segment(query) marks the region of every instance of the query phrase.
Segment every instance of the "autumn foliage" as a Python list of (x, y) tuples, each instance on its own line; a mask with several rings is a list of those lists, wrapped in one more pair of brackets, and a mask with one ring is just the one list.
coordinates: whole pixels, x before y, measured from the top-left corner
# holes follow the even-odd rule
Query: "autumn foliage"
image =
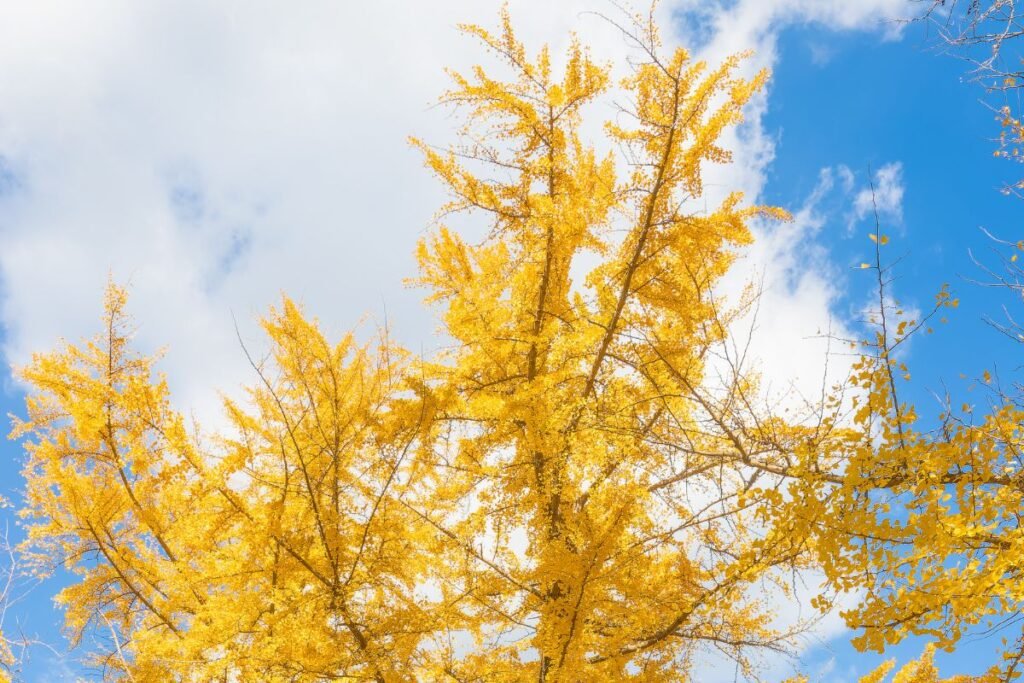
[[(965, 629), (1020, 611), (1021, 413), (1011, 402), (974, 421), (951, 409), (935, 432), (917, 432), (915, 410), (897, 398), (903, 375), (894, 349), (922, 326), (880, 302), (879, 334), (860, 347), (854, 374), (817, 404), (785, 415), (766, 402), (731, 333), (748, 311), (754, 292), (727, 301), (715, 289), (751, 236), (752, 219), (785, 220), (782, 210), (748, 205), (737, 192), (709, 206), (701, 169), (731, 159), (719, 141), (767, 77), (739, 78), (740, 55), (710, 66), (679, 49), (665, 53), (647, 18), (626, 33), (640, 58), (618, 87), (628, 103), (593, 141), (582, 132), (595, 103), (613, 87), (610, 71), (575, 41), (557, 69), (547, 50), (529, 56), (504, 15), (499, 32), (464, 26), (511, 76), (503, 79), (480, 67), (458, 75), (442, 100), (464, 116), (460, 142), (448, 150), (413, 141), (451, 197), (434, 231), (418, 245), (419, 284), (440, 314), (446, 348), (427, 359), (403, 350), (383, 332), (367, 342), (352, 334), (333, 342), (287, 298), (263, 320), (269, 355), (251, 358), (254, 378), (244, 400), (224, 403), (229, 427), (214, 435), (196, 431), (174, 408), (153, 360), (132, 350), (124, 289), (109, 287), (101, 334), (88, 342), (37, 355), (20, 376), (33, 389), (13, 436), (25, 439), (29, 544), (40, 572), (57, 560), (78, 576), (59, 596), (72, 637), (88, 641), (95, 665), (112, 681), (692, 681), (708, 651), (723, 652), (751, 674), (764, 651), (787, 651), (805, 623), (779, 627), (770, 604), (792, 597), (794, 573), (818, 568), (828, 579), (814, 603), (827, 611), (840, 591), (862, 591), (862, 605), (846, 615), (862, 647), (880, 649), (910, 634), (929, 634), (942, 647), (953, 647)], [(486, 237), (472, 244), (443, 221), (461, 211), (487, 220)], [(930, 651), (894, 678), (903, 683), (937, 681)], [(1017, 642), (996, 679), (1013, 677), (1022, 648)]]

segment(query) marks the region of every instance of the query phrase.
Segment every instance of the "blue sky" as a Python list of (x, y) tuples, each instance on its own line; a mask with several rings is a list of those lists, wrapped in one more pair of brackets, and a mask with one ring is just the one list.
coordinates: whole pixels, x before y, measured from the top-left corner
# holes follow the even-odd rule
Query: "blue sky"
[[(901, 163), (904, 190), (901, 221), (883, 215), (883, 227), (893, 238), (891, 254), (906, 256), (898, 270), (897, 290), (907, 302), (926, 307), (943, 282), (949, 282), (961, 300), (961, 307), (936, 334), (915, 344), (912, 360), (923, 385), (935, 389), (941, 377), (955, 390), (961, 372), (974, 378), (993, 364), (1008, 372), (1016, 366), (1017, 345), (995, 333), (980, 320), (987, 314), (999, 318), (1001, 305), (1014, 303), (1001, 294), (968, 283), (965, 279), (986, 279), (971, 259), (970, 251), (987, 261), (992, 244), (981, 228), (1005, 239), (1020, 240), (1021, 201), (998, 192), (1004, 184), (1016, 180), (1024, 168), (993, 156), (998, 127), (991, 112), (980, 102), (985, 94), (972, 85), (960, 83), (967, 65), (951, 57), (936, 55), (921, 30), (908, 29), (902, 41), (880, 42), (862, 34), (834, 34), (827, 40), (833, 55), (825, 64), (816, 64), (813, 55), (822, 33), (811, 26), (786, 32), (780, 44), (781, 57), (774, 73), (771, 102), (764, 126), (778, 135), (775, 159), (768, 174), (767, 200), (791, 207), (815, 185), (819, 168), (847, 165), (862, 185), (870, 169)], [(840, 197), (829, 226), (819, 235), (836, 265), (853, 267), (863, 261), (871, 246), (864, 237), (871, 228), (870, 215), (850, 232), (844, 224)], [(871, 275), (848, 269), (845, 289), (851, 297), (862, 296)]]
[[(170, 346), (166, 367), (181, 408), (215, 416), (216, 388), (230, 388), (246, 378), (230, 318), (235, 313), (247, 338), (256, 338), (251, 322), (283, 290), (296, 296), (333, 331), (347, 329), (365, 313), (379, 317), (384, 307), (403, 342), (430, 347), (434, 323), (400, 280), (412, 273), (412, 246), (442, 198), (404, 142), (409, 133), (443, 140), (452, 122), (427, 105), (443, 86), (441, 67), (475, 62), (476, 51), (450, 29), (458, 20), (493, 21), (495, 8), (485, 3), (439, 3), (429, 13), (401, 3), (355, 9), (312, 3), (308, 15), (279, 16), (265, 6), (246, 16), (225, 4), (153, 3), (144, 10), (106, 7), (83, 16), (71, 5), (0, 11), (0, 104), (0, 317), (6, 361), (21, 364), (31, 351), (92, 332), (106, 274), (131, 282), (142, 347)], [(673, 41), (688, 37), (710, 56), (748, 47), (759, 49), (750, 66), (772, 66), (772, 84), (736, 144), (736, 166), (714, 171), (712, 185), (736, 186), (797, 214), (796, 224), (769, 229), (748, 265), (767, 273), (766, 322), (758, 343), (761, 357), (782, 375), (797, 373), (817, 382), (821, 362), (794, 350), (827, 323), (856, 332), (857, 313), (872, 292), (869, 274), (855, 268), (870, 252), (871, 217), (857, 207), (870, 175), (878, 179), (884, 231), (893, 238), (888, 253), (902, 257), (896, 294), (905, 304), (926, 309), (943, 283), (950, 282), (962, 304), (934, 334), (914, 341), (908, 356), (915, 378), (911, 395), (927, 420), (931, 391), (945, 382), (953, 393), (969, 397), (972, 380), (988, 367), (1012, 374), (1018, 347), (981, 322), (1010, 300), (964, 279), (981, 276), (968, 253), (984, 254), (991, 244), (980, 228), (1016, 242), (1024, 204), (997, 191), (1024, 169), (992, 156), (997, 127), (976, 86), (960, 83), (966, 65), (932, 50), (919, 26), (902, 30), (876, 20), (907, 11), (904, 0), (870, 0), (860, 4), (827, 0), (750, 0), (724, 3), (663, 3), (663, 15), (675, 14)], [(559, 42), (571, 27), (614, 57), (622, 42), (578, 13), (602, 4), (575, 1), (557, 9), (522, 0), (511, 7), (528, 40)], [(852, 681), (882, 658), (852, 652), (846, 634), (833, 628), (801, 658), (813, 681)], [(52, 581), (38, 588), (6, 618), (60, 648)], [(27, 681), (72, 680), (75, 663), (36, 647), (24, 676)], [(989, 664), (992, 643), (981, 639), (939, 659), (945, 673), (976, 672)], [(18, 497), (18, 444), (7, 443), (0, 458), (0, 492)], [(5, 375), (0, 408), (20, 415), (23, 397), (17, 383)], [(397, 33), (400, 45), (370, 66), (359, 60)], [(895, 649), (900, 658), (919, 654), (920, 641)]]

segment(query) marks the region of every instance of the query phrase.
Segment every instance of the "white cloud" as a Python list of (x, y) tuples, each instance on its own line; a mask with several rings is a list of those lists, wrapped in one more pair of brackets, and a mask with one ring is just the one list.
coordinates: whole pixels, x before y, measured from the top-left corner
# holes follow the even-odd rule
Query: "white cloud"
[[(2, 4), (0, 16), (0, 153), (21, 189), (0, 196), (0, 269), (5, 295), (0, 313), (7, 330), (4, 349), (11, 362), (23, 363), (32, 350), (50, 347), (59, 335), (73, 338), (94, 331), (106, 275), (131, 282), (141, 346), (171, 348), (165, 363), (179, 404), (210, 413), (219, 401), (213, 387), (231, 387), (250, 377), (231, 322), (234, 313), (248, 342), (259, 345), (253, 321), (286, 291), (335, 332), (352, 326), (368, 311), (380, 320), (386, 308), (393, 332), (412, 347), (430, 346), (434, 322), (401, 280), (415, 273), (414, 244), (445, 197), (405, 139), (410, 133), (441, 142), (451, 137), (448, 112), (430, 105), (448, 85), (444, 66), (468, 67), (480, 58), (480, 47), (454, 30), (458, 21), (495, 22), (498, 8), (466, 0), (432, 3), (314, 1), (289, 10), (276, 3), (195, 2)], [(627, 49), (613, 27), (597, 19), (581, 20), (586, 2), (543, 3), (519, 1), (510, 5), (528, 43), (564, 45), (573, 27), (611, 57)]]
[(841, 280), (825, 249), (814, 240), (828, 218), (821, 208), (822, 201), (834, 190), (836, 172), (831, 169), (821, 169), (818, 183), (799, 209), (794, 212), (792, 221), (779, 224), (759, 224), (755, 243), (747, 252), (740, 266), (729, 273), (725, 285), (735, 291), (753, 272), (760, 275), (761, 293), (752, 334), (752, 346), (756, 367), (761, 371), (767, 395), (795, 410), (808, 401), (812, 402), (820, 397), (823, 383), (827, 388), (845, 375), (849, 363), (833, 362), (827, 369), (823, 362), (829, 347), (829, 337), (850, 337), (842, 322), (832, 310), (840, 294)]
[(844, 192), (849, 193), (853, 188), (855, 180), (855, 177), (851, 169), (845, 165), (839, 165), (836, 170), (841, 182), (842, 187)]
[(762, 658), (753, 673), (754, 678), (744, 677), (727, 656), (709, 648), (697, 663), (693, 672), (693, 680), (703, 683), (733, 683), (750, 681), (780, 681), (799, 674), (809, 675), (812, 682), (845, 683), (837, 671), (835, 662), (830, 660), (820, 663), (821, 655), (829, 652), (829, 643), (848, 632), (837, 611), (852, 609), (863, 599), (861, 594), (848, 594), (837, 599), (836, 610), (823, 615), (809, 604), (810, 599), (819, 593), (823, 575), (818, 572), (802, 571), (795, 575), (781, 577), (781, 582), (787, 585), (789, 595), (785, 595), (780, 585), (764, 583), (761, 599), (775, 609), (778, 615), (772, 625), (780, 631), (790, 631), (803, 625), (806, 629), (794, 639), (796, 645), (789, 654), (769, 653)]
[(822, 42), (810, 41), (807, 46), (811, 61), (815, 65), (821, 67), (826, 66), (836, 55), (837, 51), (835, 46)]
[(904, 188), (903, 179), (903, 168), (901, 162), (890, 162), (877, 169), (870, 185), (859, 190), (853, 200), (852, 212), (849, 222), (850, 230), (857, 223), (867, 218), (873, 219), (876, 209), (880, 220), (892, 221), (896, 226), (902, 225)]
[[(218, 402), (212, 387), (232, 387), (248, 375), (231, 322), (234, 313), (246, 339), (258, 344), (253, 321), (284, 291), (300, 300), (333, 331), (348, 328), (368, 312), (380, 319), (386, 307), (392, 330), (406, 343), (429, 346), (434, 321), (401, 279), (414, 273), (413, 244), (444, 197), (404, 139), (409, 133), (440, 142), (450, 137), (449, 113), (429, 105), (447, 85), (443, 66), (466, 67), (479, 59), (479, 47), (453, 29), (459, 21), (494, 22), (497, 8), (466, 0), (433, 3), (387, 2), (353, 4), (319, 0), (287, 12), (274, 3), (110, 2), (89, 5), (67, 2), (6, 3), (0, 9), (0, 153), (11, 188), (0, 195), (0, 270), (5, 294), (0, 315), (6, 328), (4, 351), (17, 364), (61, 335), (73, 338), (93, 331), (106, 275), (130, 282), (142, 346), (170, 346), (166, 367), (181, 405), (207, 411)], [(877, 19), (903, 11), (899, 0), (848, 3), (835, 0), (748, 0), (720, 5), (688, 1), (662, 6), (663, 25), (688, 12), (704, 15), (710, 32), (702, 37), (683, 30), (682, 40), (705, 44), (700, 55), (714, 60), (752, 46), (749, 71), (775, 63), (775, 37), (785, 25), (815, 21), (830, 27), (877, 29)], [(609, 10), (602, 2), (517, 0), (510, 8), (528, 44), (564, 45), (572, 28), (604, 58), (622, 57), (627, 48), (615, 29), (584, 10)], [(776, 143), (759, 123), (768, 101), (762, 96), (751, 106), (748, 125), (728, 135), (737, 163), (708, 170), (711, 193), (740, 188), (757, 198)], [(793, 300), (800, 310), (825, 303)]]

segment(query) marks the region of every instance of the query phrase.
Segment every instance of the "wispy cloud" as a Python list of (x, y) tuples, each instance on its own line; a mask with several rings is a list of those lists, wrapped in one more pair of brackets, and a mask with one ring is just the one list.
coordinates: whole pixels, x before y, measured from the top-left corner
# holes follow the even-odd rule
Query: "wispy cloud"
[(855, 225), (866, 218), (873, 219), (876, 209), (880, 220), (888, 221), (897, 226), (901, 226), (903, 218), (903, 200), (904, 196), (903, 167), (901, 162), (890, 162), (877, 169), (870, 183), (859, 190), (853, 199), (852, 210), (847, 226), (852, 230)]

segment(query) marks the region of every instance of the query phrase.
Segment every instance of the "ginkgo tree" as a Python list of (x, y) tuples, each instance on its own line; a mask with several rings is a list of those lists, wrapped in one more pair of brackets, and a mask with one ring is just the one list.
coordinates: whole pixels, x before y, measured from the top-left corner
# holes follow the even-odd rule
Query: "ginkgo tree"
[[(680, 50), (662, 57), (652, 27), (636, 43), (646, 58), (621, 85), (633, 97), (633, 109), (605, 130), (627, 159), (624, 173), (614, 155), (602, 157), (580, 138), (583, 109), (608, 88), (608, 74), (578, 45), (571, 46), (563, 74), (555, 74), (546, 50), (531, 62), (505, 19), (502, 34), (468, 29), (512, 68), (515, 80), (500, 83), (478, 68), (471, 76), (455, 75), (455, 88), (443, 98), (466, 112), (465, 144), (443, 152), (417, 143), (453, 198), (444, 213), (471, 209), (489, 215), (493, 229), (483, 243), (471, 245), (444, 228), (420, 245), (421, 282), (443, 306), (444, 329), (455, 345), (433, 363), (440, 397), (437, 424), (452, 426), (433, 447), (443, 500), (464, 508), (441, 532), (454, 538), (447, 551), (458, 572), (441, 577), (446, 596), (472, 596), (465, 613), (474, 634), (488, 637), (480, 653), (462, 657), (451, 651), (444, 669), (459, 679), (472, 679), (482, 669), (504, 677), (555, 680), (679, 677), (705, 643), (724, 649), (744, 665), (747, 648), (779, 647), (782, 639), (751, 587), (773, 577), (772, 568), (797, 564), (802, 547), (799, 538), (754, 525), (754, 510), (772, 495), (742, 497), (760, 470), (780, 466), (794, 435), (777, 420), (751, 412), (752, 381), (723, 361), (717, 383), (704, 371), (713, 360), (734, 361), (725, 342), (731, 315), (715, 298), (715, 284), (750, 237), (747, 222), (756, 215), (783, 216), (778, 210), (743, 206), (735, 193), (709, 212), (701, 209), (703, 163), (729, 161), (717, 141), (723, 129), (740, 121), (741, 108), (764, 81), (765, 73), (748, 81), (734, 76), (738, 56), (712, 69)], [(600, 261), (575, 284), (572, 265), (588, 252)], [(488, 562), (459, 560), (484, 538)]]
[[(722, 652), (751, 676), (763, 651), (787, 651), (805, 624), (778, 625), (771, 596), (790, 596), (792, 573), (823, 566), (836, 589), (850, 588), (855, 567), (876, 578), (863, 611), (864, 645), (879, 645), (878, 632), (916, 606), (885, 592), (884, 574), (903, 580), (899, 534), (888, 527), (870, 490), (909, 488), (929, 508), (904, 529), (925, 552), (947, 537), (972, 544), (998, 508), (989, 506), (954, 524), (923, 526), (941, 502), (928, 472), (942, 476), (943, 447), (964, 464), (973, 427), (940, 443), (911, 434), (911, 414), (894, 399), (887, 336), (851, 379), (865, 405), (848, 421), (840, 392), (800, 416), (768, 405), (731, 331), (753, 303), (752, 291), (729, 300), (720, 295), (721, 279), (750, 240), (752, 219), (785, 220), (779, 209), (749, 205), (735, 192), (711, 206), (701, 178), (706, 164), (731, 161), (720, 140), (767, 78), (737, 76), (742, 54), (713, 66), (661, 45), (652, 19), (643, 16), (623, 32), (635, 50), (630, 72), (620, 83), (574, 39), (563, 59), (528, 54), (504, 13), (499, 31), (463, 27), (491, 53), (506, 77), (480, 67), (457, 74), (443, 100), (465, 116), (458, 144), (441, 149), (413, 140), (451, 197), (432, 233), (418, 245), (419, 283), (440, 314), (447, 347), (431, 358), (410, 354), (382, 333), (368, 343), (351, 334), (334, 343), (287, 298), (263, 320), (270, 353), (250, 358), (254, 378), (244, 400), (225, 402), (228, 429), (201, 438), (172, 407), (166, 381), (154, 371), (155, 359), (133, 351), (125, 290), (109, 286), (102, 331), (94, 340), (38, 354), (20, 374), (32, 391), (13, 435), (25, 439), (29, 552), (40, 573), (59, 561), (79, 577), (59, 594), (69, 632), (87, 646), (106, 679), (142, 681), (496, 681), (691, 680), (709, 652)], [(614, 86), (623, 105), (598, 141), (584, 135), (584, 124)], [(443, 222), (460, 211), (486, 219), (487, 236), (472, 244)], [(1010, 496), (1014, 491), (998, 457), (983, 471)], [(912, 477), (897, 472), (920, 453), (933, 459)], [(832, 588), (824, 588), (818, 604), (831, 605)]]

